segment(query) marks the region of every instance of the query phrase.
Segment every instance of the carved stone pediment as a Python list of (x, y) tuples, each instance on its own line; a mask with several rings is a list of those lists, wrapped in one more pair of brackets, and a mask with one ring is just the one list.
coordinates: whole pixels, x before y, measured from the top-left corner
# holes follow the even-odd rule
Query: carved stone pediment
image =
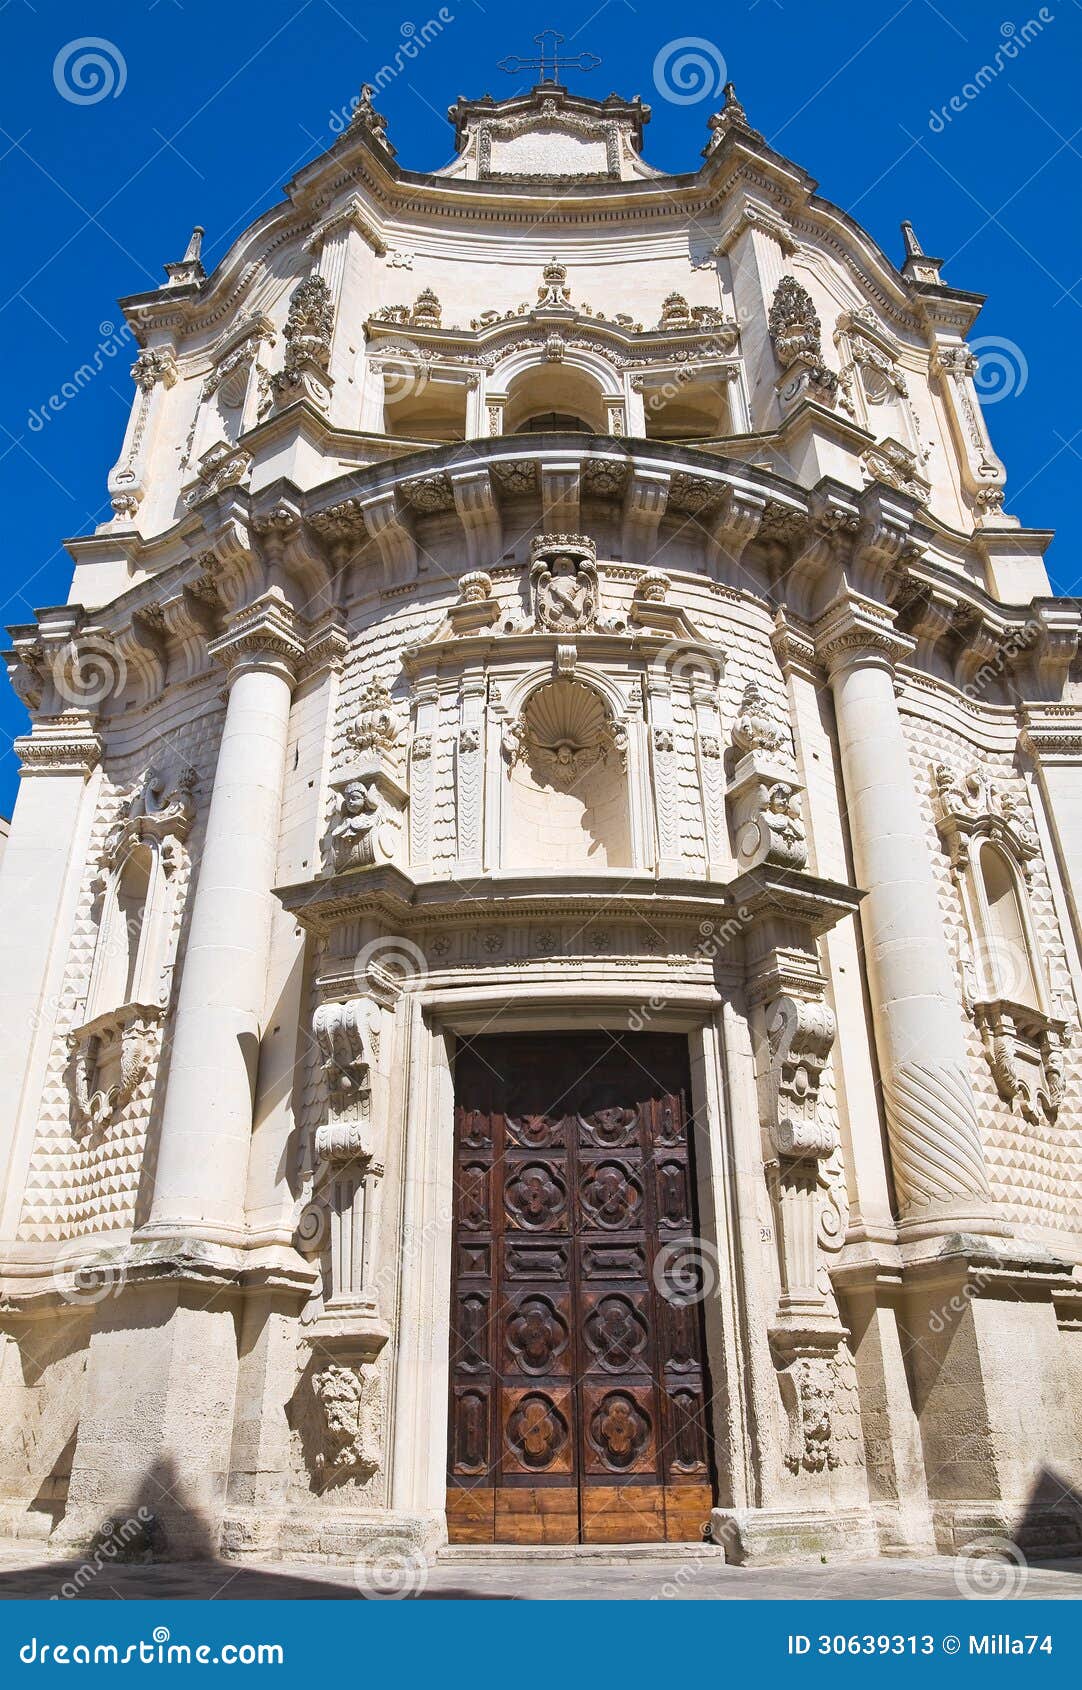
[(956, 871), (969, 863), (971, 845), (975, 837), (991, 838), (1006, 847), (1013, 855), (1024, 875), (1028, 876), (1030, 861), (1040, 854), (1039, 838), (1019, 799), (1011, 789), (976, 765), (960, 776), (946, 764), (933, 765), (934, 810), (936, 825)]

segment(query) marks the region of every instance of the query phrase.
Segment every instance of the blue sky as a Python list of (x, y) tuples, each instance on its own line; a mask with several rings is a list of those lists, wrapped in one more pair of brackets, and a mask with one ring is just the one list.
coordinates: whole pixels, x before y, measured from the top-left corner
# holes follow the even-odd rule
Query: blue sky
[[(641, 93), (653, 108), (645, 153), (662, 170), (694, 170), (717, 97), (675, 101), (657, 89), (655, 63), (670, 43), (697, 36), (733, 79), (754, 125), (819, 180), (822, 194), (853, 214), (898, 261), (900, 219), (908, 217), (952, 284), (989, 295), (972, 340), (985, 340), (988, 425), (1008, 469), (1008, 507), (1028, 525), (1059, 530), (1049, 560), (1057, 591), (1082, 592), (1078, 347), (1082, 298), (1077, 91), (1082, 64), (1080, 2), (869, 0), (856, 4), (739, 0), (733, 6), (585, 0), (578, 4), (449, 0), (443, 29), (391, 81), (379, 98), (404, 167), (436, 168), (449, 158), (451, 133), (444, 114), (458, 93), (506, 95), (533, 80), (497, 69), (506, 54), (531, 54), (534, 33), (553, 27), (568, 37), (568, 51), (600, 54), (602, 67), (565, 76), (570, 87), (595, 96)], [(7, 539), (0, 586), (4, 625), (67, 598), (71, 567), (62, 539), (89, 531), (108, 515), (105, 478), (117, 454), (132, 394), (126, 345), (63, 410), (48, 410), (50, 396), (115, 333), (117, 297), (158, 285), (163, 261), (181, 257), (192, 223), (205, 224), (208, 270), (300, 165), (331, 144), (351, 95), (442, 9), (439, 4), (361, 4), (348, 0), (136, 0), (88, 5), (46, 0), (0, 0), (0, 186), (7, 230), (0, 314), (5, 379), (0, 407), (0, 457)], [(111, 45), (113, 92), (81, 104), (60, 92), (73, 44), (92, 36)], [(17, 780), (11, 739), (27, 725), (22, 707), (0, 682), (0, 813), (10, 814)], [(972, 80), (1008, 43), (995, 76)]]

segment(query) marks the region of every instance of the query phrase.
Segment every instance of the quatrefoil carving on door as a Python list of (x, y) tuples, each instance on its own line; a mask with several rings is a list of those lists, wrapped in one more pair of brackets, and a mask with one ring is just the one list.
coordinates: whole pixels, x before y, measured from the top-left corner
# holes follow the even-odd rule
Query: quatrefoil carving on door
[(570, 1342), (568, 1326), (546, 1298), (532, 1297), (525, 1300), (507, 1324), (507, 1343), (523, 1371), (531, 1373), (550, 1373)]

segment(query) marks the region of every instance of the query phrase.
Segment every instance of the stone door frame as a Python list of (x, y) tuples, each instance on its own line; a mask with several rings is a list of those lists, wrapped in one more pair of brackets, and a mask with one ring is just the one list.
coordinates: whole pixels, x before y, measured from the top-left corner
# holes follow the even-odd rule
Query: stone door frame
[[(454, 1038), (485, 1032), (556, 1033), (587, 1028), (629, 1031), (629, 1015), (643, 1017), (643, 991), (628, 984), (581, 993), (569, 1006), (567, 982), (548, 981), (521, 988), (512, 1004), (504, 992), (446, 988), (421, 991), (402, 1000), (395, 1061), (402, 1064), (403, 1147), (395, 1372), (390, 1417), (391, 1510), (430, 1518), (444, 1533), (452, 1263), (454, 1088), (451, 1060)], [(745, 1509), (760, 1503), (757, 1410), (777, 1392), (765, 1334), (777, 1291), (764, 1272), (746, 1273), (746, 1261), (763, 1261), (762, 1227), (768, 1222), (757, 1097), (746, 1018), (738, 1005), (708, 990), (683, 989), (636, 1030), (683, 1033), (688, 1037), (700, 1224), (716, 1282), (705, 1308), (707, 1360), (714, 1397), (708, 1416), (717, 1464), (718, 1508)]]

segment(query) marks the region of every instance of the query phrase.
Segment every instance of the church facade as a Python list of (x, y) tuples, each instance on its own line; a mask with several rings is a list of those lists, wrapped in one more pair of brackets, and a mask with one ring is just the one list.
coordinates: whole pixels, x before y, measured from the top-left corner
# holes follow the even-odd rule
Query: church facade
[(734, 1562), (957, 1550), (988, 1533), (1033, 1552), (1082, 1546), (1082, 1036), (1082, 675), (1077, 604), (1053, 597), (1042, 557), (1050, 537), (1009, 515), (966, 341), (982, 299), (949, 285), (907, 224), (900, 267), (757, 132), (730, 87), (697, 170), (664, 176), (643, 159), (643, 102), (584, 99), (549, 81), (509, 100), (458, 100), (455, 161), (434, 175), (404, 170), (366, 89), (346, 130), (205, 274), (198, 232), (161, 289), (123, 302), (137, 343), (131, 420), (109, 483), (114, 518), (76, 541), (71, 600), (12, 630), (10, 676), (31, 717), (0, 884), (3, 1532), (71, 1547), (139, 1508), (153, 1553), (360, 1559), (390, 1542), (421, 1558), (445, 1544), (718, 1542)]

